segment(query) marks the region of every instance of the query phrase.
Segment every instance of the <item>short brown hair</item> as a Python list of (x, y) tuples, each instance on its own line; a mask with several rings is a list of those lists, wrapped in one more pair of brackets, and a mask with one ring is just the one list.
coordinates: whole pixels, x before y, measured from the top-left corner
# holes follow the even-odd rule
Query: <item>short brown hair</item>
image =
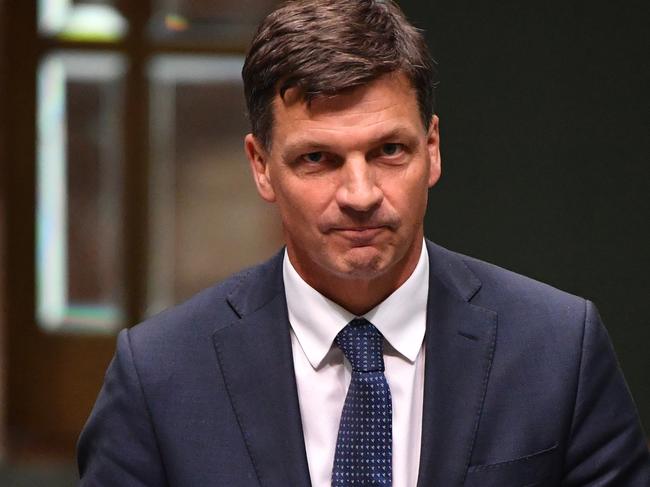
[(303, 99), (308, 103), (317, 96), (330, 96), (367, 83), (384, 74), (399, 71), (407, 76), (416, 92), (420, 113), (424, 126), (428, 128), (435, 109), (434, 89), (436, 81), (435, 66), (421, 32), (408, 22), (399, 7), (392, 0), (295, 0), (288, 2), (267, 16), (259, 26), (251, 45), (242, 72), (247, 109), (253, 133), (266, 148), (271, 146), (273, 120), (272, 105), (276, 92), (283, 96), (289, 88), (298, 88)]

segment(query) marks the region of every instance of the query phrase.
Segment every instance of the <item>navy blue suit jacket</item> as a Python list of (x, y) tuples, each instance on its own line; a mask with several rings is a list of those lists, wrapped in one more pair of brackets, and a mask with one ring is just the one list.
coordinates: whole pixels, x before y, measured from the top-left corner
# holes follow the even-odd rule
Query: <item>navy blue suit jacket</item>
[[(430, 280), (427, 317), (425, 390), (419, 486), (527, 487), (538, 486), (587, 486), (646, 487), (650, 485), (650, 458), (638, 417), (605, 330), (592, 303), (483, 262), (453, 253), (429, 242)], [(149, 486), (308, 486), (310, 482), (294, 374), (282, 270), (282, 252), (266, 263), (243, 272), (144, 323), (119, 334), (116, 353), (95, 406), (79, 440), (78, 457), (82, 486)]]

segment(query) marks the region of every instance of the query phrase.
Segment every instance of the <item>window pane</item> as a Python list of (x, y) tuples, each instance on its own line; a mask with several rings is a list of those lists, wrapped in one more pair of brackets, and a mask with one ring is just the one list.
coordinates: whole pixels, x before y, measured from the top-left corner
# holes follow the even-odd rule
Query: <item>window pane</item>
[(59, 38), (78, 41), (115, 41), (121, 39), (127, 32), (127, 22), (111, 0), (38, 0), (39, 31), (43, 34), (55, 36)]
[(39, 68), (38, 131), (37, 280), (39, 325), (48, 330), (112, 331), (121, 327), (123, 282), (121, 272), (122, 264), (121, 185), (122, 151), (120, 124), (122, 120), (122, 88), (124, 63), (117, 54), (52, 53), (44, 59)]
[(243, 59), (239, 57), (190, 57), (160, 56), (150, 64), (151, 90), (151, 115), (152, 152), (150, 221), (151, 225), (149, 297), (149, 312), (153, 313), (178, 301), (244, 267), (260, 261), (277, 251), (282, 241), (278, 219), (274, 208), (261, 200), (256, 192), (243, 150), (243, 136), (248, 132), (240, 75)]
[(176, 39), (196, 41), (215, 41), (238, 44), (245, 43), (250, 39), (255, 28), (262, 18), (278, 4), (280, 0), (153, 0), (153, 7), (154, 16), (150, 25), (153, 36), (158, 39)]

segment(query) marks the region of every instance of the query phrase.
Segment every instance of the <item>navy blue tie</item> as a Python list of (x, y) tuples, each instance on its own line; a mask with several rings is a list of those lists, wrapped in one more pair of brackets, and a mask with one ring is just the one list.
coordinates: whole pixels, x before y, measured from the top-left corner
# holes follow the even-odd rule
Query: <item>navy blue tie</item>
[(351, 380), (344, 404), (339, 428), (332, 477), (332, 486), (336, 487), (365, 485), (372, 486), (390, 486), (392, 481), (392, 406), (390, 390), (384, 374), (383, 345), (383, 335), (366, 319), (358, 318), (348, 324), (334, 339), (352, 366)]

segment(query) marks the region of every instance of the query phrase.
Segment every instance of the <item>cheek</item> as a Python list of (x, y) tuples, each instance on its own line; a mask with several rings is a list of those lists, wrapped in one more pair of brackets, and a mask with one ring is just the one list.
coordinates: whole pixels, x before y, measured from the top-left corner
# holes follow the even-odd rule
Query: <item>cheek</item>
[(309, 184), (295, 184), (288, 187), (283, 187), (278, 192), (277, 203), (285, 226), (296, 228), (298, 232), (305, 233), (309, 227), (318, 222), (321, 217), (326, 211), (329, 205), (326, 191), (323, 191), (325, 185)]
[(427, 203), (429, 186), (428, 185), (428, 174), (424, 174), (420, 171), (407, 172), (400, 177), (387, 178), (382, 188), (386, 200), (400, 215), (403, 219), (416, 218), (421, 217)]

